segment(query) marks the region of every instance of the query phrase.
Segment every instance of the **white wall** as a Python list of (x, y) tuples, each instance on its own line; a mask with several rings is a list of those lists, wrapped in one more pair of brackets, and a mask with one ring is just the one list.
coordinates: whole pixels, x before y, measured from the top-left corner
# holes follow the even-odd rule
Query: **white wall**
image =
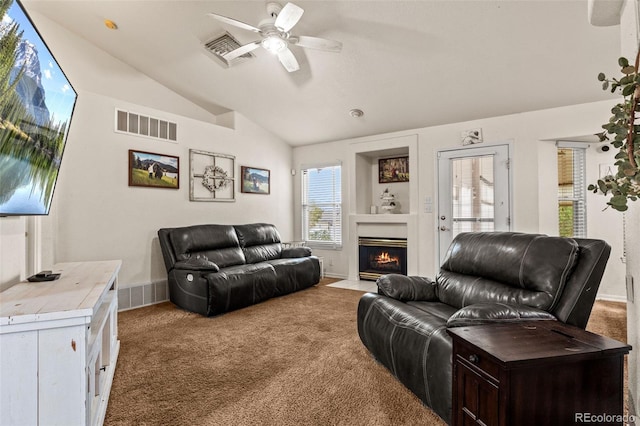
[[(234, 130), (126, 103), (122, 101), (90, 93), (83, 92), (80, 97), (68, 146), (65, 152), (52, 212), (56, 220), (55, 254), (57, 262), (105, 259), (124, 259), (120, 278), (123, 285), (153, 282), (167, 277), (156, 236), (159, 228), (208, 223), (232, 224), (262, 221), (276, 224), (285, 239), (290, 239), (292, 226), (291, 185), (291, 148), (240, 117)], [(241, 165), (271, 169), (271, 195), (242, 194), (236, 181), (236, 202), (189, 202), (189, 148), (236, 156), (236, 177)], [(128, 186), (128, 149), (133, 149), (177, 156), (180, 160), (180, 190)], [(133, 110), (145, 114), (166, 118), (178, 124), (179, 144), (160, 141), (113, 132), (115, 107)]]
[[(345, 165), (350, 164), (347, 157), (349, 144), (413, 134), (418, 134), (419, 197), (417, 201), (419, 216), (419, 274), (432, 277), (437, 270), (437, 196), (436, 155), (439, 150), (461, 147), (460, 134), (463, 130), (482, 128), (485, 144), (513, 141), (513, 230), (527, 232), (541, 232), (553, 235), (558, 235), (557, 202), (557, 160), (554, 140), (580, 135), (592, 135), (598, 131), (600, 124), (608, 120), (611, 102), (599, 102), (433, 127), (408, 130), (403, 132), (294, 148), (294, 164), (297, 169), (303, 164), (340, 160)], [(606, 239), (614, 249), (598, 294), (620, 300), (624, 295), (624, 266), (620, 260), (622, 244), (622, 227), (599, 225), (613, 214), (610, 210), (602, 212), (603, 202), (599, 197), (589, 211), (588, 228), (592, 237)], [(346, 253), (351, 253), (354, 242), (345, 240), (349, 234), (348, 211), (344, 211), (343, 227), (344, 248), (340, 251), (315, 251), (325, 257), (325, 267), (328, 274), (341, 277), (348, 276), (348, 261)], [(593, 183), (597, 179), (598, 171), (594, 164), (600, 162), (601, 155), (590, 149), (588, 155), (588, 181)], [(299, 223), (300, 187), (298, 178), (294, 188), (294, 200), (297, 237), (301, 228)], [(343, 211), (350, 205), (350, 200), (344, 198), (348, 193), (350, 173), (347, 167), (343, 167)], [(434, 200), (434, 213), (424, 213), (424, 203), (427, 196)], [(594, 90), (600, 90), (596, 81)]]
[[(626, 214), (626, 231), (627, 265), (626, 274), (633, 283), (631, 290), (633, 294), (633, 300), (627, 300), (627, 341), (633, 348), (628, 358), (629, 374), (629, 399), (635, 411), (636, 415), (640, 414), (640, 329), (640, 205), (640, 201), (630, 203), (630, 208)], [(621, 20), (621, 54), (633, 60), (639, 48), (640, 35), (638, 28), (640, 23), (639, 8), (640, 1), (626, 0), (623, 6)]]
[[(50, 216), (41, 219), (42, 237), (41, 266), (44, 270), (56, 262), (108, 259), (123, 259), (120, 281), (124, 287), (167, 279), (156, 235), (158, 228), (205, 223), (233, 224), (261, 221), (275, 223), (285, 240), (291, 239), (293, 234), (291, 169), (293, 149), (279, 139), (238, 114), (226, 118), (225, 123), (232, 122), (235, 129), (215, 125), (216, 118), (163, 86), (94, 47), (46, 18), (33, 14), (33, 19), (78, 93), (78, 99), (55, 192)], [(241, 165), (263, 168), (271, 170), (271, 195), (241, 194), (236, 182), (236, 203), (189, 202), (189, 149), (236, 155), (236, 176)], [(147, 151), (180, 157), (180, 190), (132, 187), (128, 186), (128, 149)], [(0, 284), (7, 285), (25, 278), (25, 238), (26, 220), (22, 218), (0, 218)], [(178, 144), (114, 132), (114, 116), (116, 107), (170, 120), (178, 124)]]
[(26, 219), (23, 217), (6, 217), (0, 219), (0, 291), (6, 289), (8, 285), (24, 279), (26, 274), (26, 258), (25, 260), (26, 244), (25, 232), (26, 228)]

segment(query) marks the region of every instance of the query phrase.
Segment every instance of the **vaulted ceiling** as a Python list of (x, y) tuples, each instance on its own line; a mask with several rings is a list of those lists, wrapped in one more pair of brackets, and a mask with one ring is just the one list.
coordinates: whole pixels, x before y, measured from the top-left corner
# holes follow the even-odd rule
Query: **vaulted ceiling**
[[(613, 96), (601, 90), (596, 77), (599, 72), (614, 74), (619, 53), (619, 27), (594, 27), (588, 21), (586, 0), (527, 1), (523, 0), (480, 1), (438, 0), (408, 1), (293, 1), (305, 11), (292, 33), (341, 41), (344, 45), (340, 54), (291, 46), (301, 68), (289, 74), (273, 55), (259, 47), (252, 58), (229, 68), (222, 67), (203, 47), (204, 43), (228, 31), (242, 44), (259, 39), (259, 35), (208, 17), (209, 12), (228, 16), (255, 26), (267, 16), (265, 1), (23, 0), (27, 9), (50, 19), (215, 115), (231, 110), (237, 111), (294, 146), (490, 117), (607, 99)], [(103, 25), (104, 18), (116, 22), (118, 30), (110, 31)], [(348, 112), (355, 107), (364, 111), (364, 116), (354, 119)]]

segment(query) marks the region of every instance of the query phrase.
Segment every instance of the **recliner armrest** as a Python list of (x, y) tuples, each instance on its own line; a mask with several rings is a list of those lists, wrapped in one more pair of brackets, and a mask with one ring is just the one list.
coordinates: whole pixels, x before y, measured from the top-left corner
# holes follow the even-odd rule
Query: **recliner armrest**
[(191, 257), (187, 260), (179, 261), (174, 264), (174, 269), (189, 270), (193, 271), (214, 272), (219, 272), (219, 266), (215, 263), (211, 261), (204, 256), (197, 255)]
[(462, 308), (453, 314), (447, 322), (447, 327), (456, 327), (476, 325), (509, 321), (549, 320), (558, 320), (555, 316), (546, 311), (523, 305), (512, 305), (500, 303), (477, 303)]
[(426, 301), (437, 300), (435, 282), (428, 278), (415, 276), (408, 276), (397, 274), (387, 274), (378, 278), (376, 282), (378, 289), (378, 293), (400, 301)]
[(311, 256), (312, 252), (311, 248), (303, 246), (301, 247), (287, 247), (282, 249), (282, 253), (281, 258), (294, 258), (307, 257)]

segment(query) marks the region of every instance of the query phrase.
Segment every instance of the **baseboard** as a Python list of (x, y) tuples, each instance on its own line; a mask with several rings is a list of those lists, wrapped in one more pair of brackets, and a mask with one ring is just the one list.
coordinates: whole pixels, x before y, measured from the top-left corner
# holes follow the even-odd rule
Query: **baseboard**
[(324, 277), (329, 278), (346, 279), (347, 279), (347, 276), (339, 274), (330, 273), (326, 273), (325, 272)]
[(625, 296), (613, 295), (601, 294), (596, 295), (596, 300), (609, 301), (626, 303), (627, 301), (626, 297)]
[(166, 280), (162, 280), (156, 282), (144, 284), (139, 284), (118, 289), (118, 310), (123, 311), (127, 310), (164, 302), (168, 300), (168, 284)]

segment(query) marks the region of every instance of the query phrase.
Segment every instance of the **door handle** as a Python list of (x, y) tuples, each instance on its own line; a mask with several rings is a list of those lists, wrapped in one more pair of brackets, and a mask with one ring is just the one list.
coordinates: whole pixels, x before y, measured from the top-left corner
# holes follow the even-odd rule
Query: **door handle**
[(439, 229), (441, 230), (439, 231), (447, 231), (450, 229), (445, 226), (441, 226)]

